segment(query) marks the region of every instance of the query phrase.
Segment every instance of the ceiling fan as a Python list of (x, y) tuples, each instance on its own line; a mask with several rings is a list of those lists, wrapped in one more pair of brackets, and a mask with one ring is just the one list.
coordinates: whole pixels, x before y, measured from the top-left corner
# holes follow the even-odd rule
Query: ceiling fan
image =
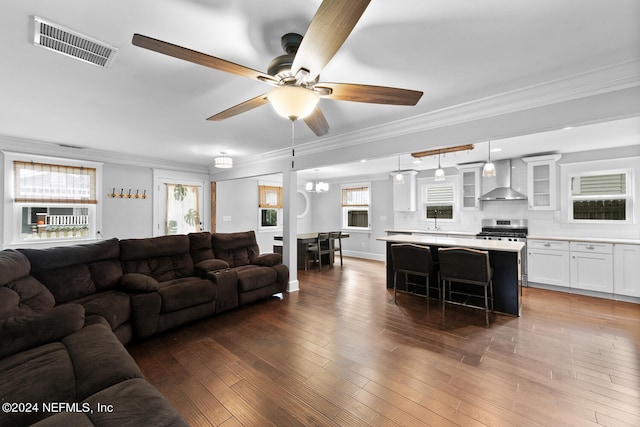
[[(318, 9), (304, 36), (292, 33), (283, 35), (281, 42), (286, 54), (273, 59), (265, 73), (203, 53), (139, 34), (134, 34), (132, 43), (137, 46), (222, 71), (259, 80), (275, 87), (272, 90), (241, 103), (208, 118), (207, 120), (219, 121), (235, 116), (270, 102), (279, 113), (292, 120), (303, 118), (308, 127), (318, 136), (325, 135), (330, 128), (324, 115), (317, 105), (318, 98), (391, 105), (416, 105), (424, 92), (397, 88), (357, 84), (319, 82), (319, 74), (343, 44), (363, 14), (371, 0), (324, 0)], [(280, 111), (276, 105), (278, 96), (288, 101), (301, 103), (308, 99), (307, 112), (300, 114)]]

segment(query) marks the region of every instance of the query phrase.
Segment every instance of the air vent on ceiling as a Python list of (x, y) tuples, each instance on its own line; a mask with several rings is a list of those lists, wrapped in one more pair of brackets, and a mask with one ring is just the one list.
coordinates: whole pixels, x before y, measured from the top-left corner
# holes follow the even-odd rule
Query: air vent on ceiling
[(104, 43), (83, 35), (61, 26), (34, 16), (34, 44), (57, 52), (104, 68), (110, 65), (117, 53), (117, 49)]

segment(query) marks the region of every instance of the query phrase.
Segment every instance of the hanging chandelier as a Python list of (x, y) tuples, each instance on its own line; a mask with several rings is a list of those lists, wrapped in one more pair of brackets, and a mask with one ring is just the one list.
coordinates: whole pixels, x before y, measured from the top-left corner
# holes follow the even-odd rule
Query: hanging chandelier
[(311, 181), (307, 182), (305, 186), (306, 191), (313, 193), (318, 193), (327, 192), (329, 189), (329, 184), (326, 182), (319, 181), (317, 175), (318, 170), (316, 170), (316, 178), (315, 182)]

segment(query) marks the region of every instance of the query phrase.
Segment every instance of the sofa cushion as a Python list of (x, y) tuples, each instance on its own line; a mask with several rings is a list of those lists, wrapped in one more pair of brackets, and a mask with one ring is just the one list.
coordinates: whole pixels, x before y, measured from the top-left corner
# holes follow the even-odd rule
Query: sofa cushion
[(0, 287), (0, 318), (4, 317), (25, 315), (46, 310), (52, 308), (55, 304), (55, 300), (53, 296), (45, 286), (34, 278), (30, 276), (25, 276), (5, 286)]
[(190, 253), (194, 263), (198, 263), (204, 260), (214, 259), (214, 255), (212, 247), (211, 233), (207, 232), (199, 232), (197, 233), (189, 233), (188, 236), (190, 243)]
[(251, 264), (254, 258), (259, 255), (259, 248), (257, 244), (254, 231), (245, 231), (247, 232), (224, 233), (212, 233), (212, 245), (215, 258), (224, 260), (232, 267), (236, 267)]
[(77, 304), (64, 304), (45, 311), (28, 315), (8, 317), (0, 319), (0, 357), (4, 357), (21, 351), (59, 340), (83, 327), (85, 318), (83, 307)]
[(93, 243), (43, 249), (18, 249), (30, 260), (32, 273), (61, 268), (78, 264), (87, 264), (103, 260), (114, 259), (119, 259), (119, 242), (116, 238)]
[(273, 268), (260, 266), (247, 266), (236, 268), (238, 280), (238, 292), (247, 292), (270, 285), (276, 282), (277, 278), (277, 273)]
[(275, 253), (265, 253), (258, 256), (254, 258), (252, 263), (258, 265), (271, 267), (282, 263), (282, 255)]
[(123, 274), (122, 268), (119, 259), (110, 259), (89, 263), (88, 265), (95, 288), (99, 292), (118, 288), (120, 280)]
[(216, 297), (216, 287), (210, 280), (192, 277), (163, 282), (160, 285), (159, 293), (162, 299), (162, 313), (171, 312), (195, 306), (204, 303), (214, 301)]
[(126, 239), (120, 241), (121, 248), (120, 259), (124, 273), (137, 273), (149, 275), (161, 282), (195, 275), (194, 265), (189, 250), (189, 238), (185, 235), (173, 235), (142, 239)]
[[(36, 403), (40, 405), (44, 402), (77, 402), (76, 391), (76, 378), (74, 372), (74, 366), (64, 345), (59, 342), (55, 342), (18, 353), (0, 360), (0, 402), (9, 402)], [(48, 415), (39, 406), (39, 412), (26, 412), (0, 413), (0, 426), (11, 426), (28, 425)]]
[(129, 321), (131, 316), (131, 310), (130, 297), (125, 293), (117, 291), (106, 291), (87, 296), (87, 297), (76, 300), (75, 302), (83, 306), (87, 316), (96, 315), (103, 317), (109, 324), (113, 331), (123, 324)]
[(48, 288), (54, 296), (57, 303), (59, 304), (71, 301), (92, 294), (96, 293), (96, 286), (92, 280), (90, 270), (88, 266), (83, 264), (76, 265), (34, 273), (39, 280), (46, 284)]
[(225, 261), (217, 259), (206, 259), (208, 260), (203, 260), (195, 264), (195, 268), (203, 272), (208, 272), (222, 270), (227, 269), (231, 266)]
[(125, 273), (121, 279), (121, 284), (123, 288), (128, 291), (141, 292), (153, 292), (159, 290), (159, 282), (152, 277), (144, 274), (138, 273)]
[(124, 347), (108, 327), (102, 324), (92, 324), (62, 339), (62, 342), (65, 346), (73, 363), (76, 380), (76, 392), (75, 401), (79, 401), (107, 387), (132, 378), (142, 378), (142, 373)]
[(94, 243), (63, 247), (59, 247), (44, 249), (19, 249), (31, 262), (31, 274), (50, 289), (58, 304), (68, 302), (104, 290), (115, 288), (118, 284), (122, 272), (118, 260), (120, 251), (117, 238)]
[(0, 276), (0, 286), (5, 285), (30, 274), (31, 266), (29, 260), (22, 254), (14, 250), (5, 250), (0, 253), (0, 270), (2, 273)]

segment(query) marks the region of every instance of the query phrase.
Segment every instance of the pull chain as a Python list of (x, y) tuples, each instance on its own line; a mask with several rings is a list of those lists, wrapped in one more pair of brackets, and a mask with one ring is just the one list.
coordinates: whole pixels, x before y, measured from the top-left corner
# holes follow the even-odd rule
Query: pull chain
[(292, 155), (291, 168), (294, 169), (295, 165), (295, 146), (294, 148), (295, 140), (295, 121), (291, 119), (291, 143)]

